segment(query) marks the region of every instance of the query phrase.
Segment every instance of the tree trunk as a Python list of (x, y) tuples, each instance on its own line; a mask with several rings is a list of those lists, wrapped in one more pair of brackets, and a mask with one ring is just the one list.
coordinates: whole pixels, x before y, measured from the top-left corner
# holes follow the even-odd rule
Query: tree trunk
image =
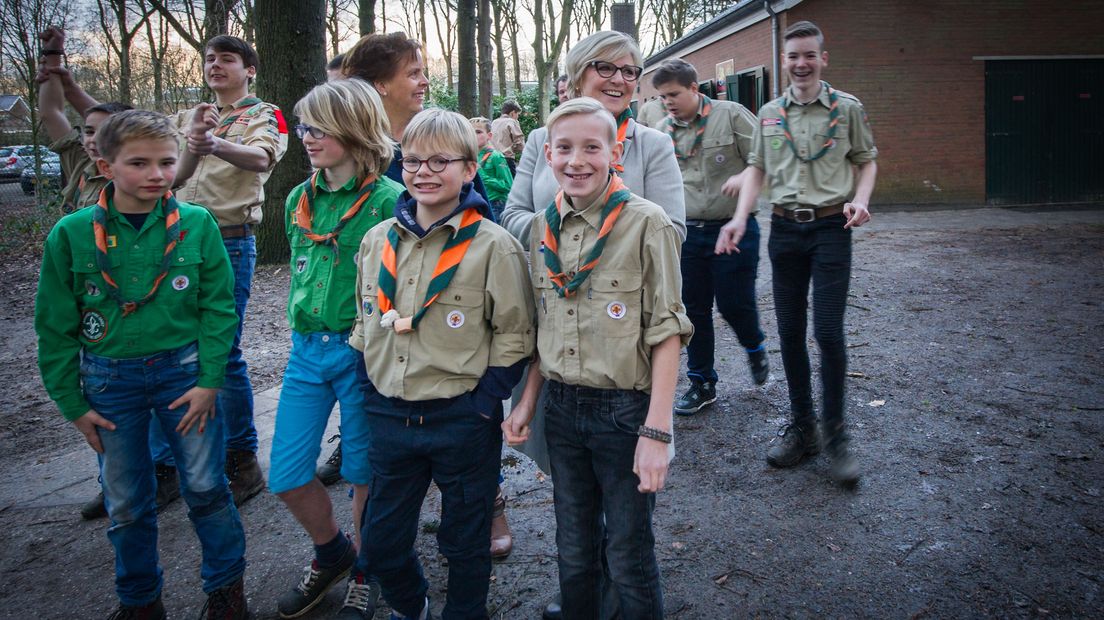
[(458, 111), (464, 116), (469, 118), (475, 115), (477, 107), (477, 87), (476, 0), (459, 0), (457, 4), (458, 47), (458, 56), (457, 60), (458, 68)]
[(359, 0), (359, 12), (358, 10), (360, 35), (365, 36), (375, 32), (375, 8), (376, 0)]
[(492, 98), (494, 61), (492, 57), (493, 52), (491, 42), (491, 17), (490, 0), (479, 0), (478, 19), (479, 73), (479, 95), (478, 114), (489, 118), (493, 117), (492, 106)]
[(501, 0), (493, 0), (494, 20), (494, 36), (496, 52), (498, 85), (499, 95), (505, 99), (507, 91), (506, 78), (506, 61), (503, 36), (504, 35), (503, 14)]
[[(228, 30), (230, 13), (237, 0), (204, 0), (205, 8), (203, 31), (204, 37), (204, 42), (220, 34), (226, 34)], [(299, 6), (292, 7), (288, 6), (290, 13), (300, 10)], [(308, 5), (313, 4), (313, 0), (306, 0), (302, 3)], [(298, 3), (290, 3), (293, 5)]]
[[(257, 29), (257, 53), (264, 61), (263, 67), (271, 67), (258, 82), (258, 96), (278, 106), (289, 119), (295, 103), (313, 87), (325, 81), (325, 0), (299, 0), (293, 4), (275, 0), (257, 0), (254, 8), (256, 21), (266, 27)], [(266, 198), (263, 207), (263, 223), (258, 230), (257, 248), (259, 262), (271, 263), (286, 260), (289, 254), (284, 227), (284, 200), (294, 186), (302, 182), (310, 173), (309, 162), (299, 140), (290, 134), (287, 154), (275, 168), (265, 187)]]

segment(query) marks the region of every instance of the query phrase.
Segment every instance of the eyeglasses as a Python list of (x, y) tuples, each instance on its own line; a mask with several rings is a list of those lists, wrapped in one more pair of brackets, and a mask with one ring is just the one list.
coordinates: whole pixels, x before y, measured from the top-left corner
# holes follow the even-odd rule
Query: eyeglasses
[(404, 157), (401, 161), (402, 168), (407, 172), (412, 173), (417, 173), (421, 168), (422, 164), (426, 164), (430, 171), (438, 173), (444, 171), (449, 164), (460, 161), (468, 161), (468, 158), (447, 158), (440, 155), (436, 155), (426, 159), (421, 159), (412, 156)]
[(631, 82), (636, 81), (642, 74), (643, 68), (639, 66), (627, 64), (622, 66), (618, 66), (612, 63), (601, 61), (592, 61), (586, 66), (594, 68), (598, 75), (604, 78), (612, 78), (616, 72), (620, 71), (624, 79)]
[(295, 133), (300, 140), (304, 138), (308, 134), (313, 138), (320, 141), (328, 135), (322, 130), (315, 127), (303, 124), (296, 124), (294, 128)]

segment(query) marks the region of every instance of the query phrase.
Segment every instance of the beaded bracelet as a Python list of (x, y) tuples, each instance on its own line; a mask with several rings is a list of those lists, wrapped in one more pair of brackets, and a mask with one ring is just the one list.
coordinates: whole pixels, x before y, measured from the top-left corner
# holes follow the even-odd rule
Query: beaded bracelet
[(673, 438), (671, 433), (647, 426), (642, 425), (638, 427), (637, 432), (638, 436), (647, 438), (668, 444), (672, 443)]

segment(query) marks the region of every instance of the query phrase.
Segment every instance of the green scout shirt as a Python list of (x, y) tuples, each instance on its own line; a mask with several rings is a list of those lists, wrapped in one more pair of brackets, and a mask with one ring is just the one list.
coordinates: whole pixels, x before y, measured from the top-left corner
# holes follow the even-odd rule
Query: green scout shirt
[[(286, 152), (288, 142), (287, 127), (280, 109), (274, 104), (262, 102), (249, 107), (227, 129), (222, 137), (232, 143), (261, 148), (270, 155), (268, 171), (258, 173), (240, 168), (214, 155), (201, 157), (193, 173), (177, 192), (179, 199), (203, 205), (216, 216), (220, 226), (229, 226), (261, 223), (264, 186), (274, 167)], [(178, 112), (173, 119), (178, 128), (181, 150), (186, 149), (186, 134), (190, 128), (195, 108)], [(234, 115), (246, 97), (230, 105), (219, 109), (219, 125)]]
[[(293, 223), (293, 216), (304, 189), (303, 183), (293, 189), (286, 201), (286, 230), (291, 249), (291, 277), (287, 315), (290, 326), (294, 331), (305, 334), (321, 331), (345, 332), (350, 330), (355, 320), (357, 300), (355, 284), (357, 269), (357, 253), (364, 235), (370, 228), (391, 217), (396, 200), (404, 187), (382, 175), (376, 180), (374, 188), (356, 216), (347, 223), (338, 236), (336, 255), (331, 244), (318, 244), (306, 237), (302, 229)], [(353, 178), (335, 191), (326, 186), (324, 176), (320, 176), (312, 212), (312, 229), (317, 234), (326, 234), (332, 230), (358, 195), (359, 179)]]
[[(152, 300), (127, 317), (109, 293), (97, 264), (92, 221), (93, 209), (83, 209), (61, 218), (46, 240), (35, 305), (35, 326), (38, 337), (38, 361), (45, 387), (67, 420), (74, 420), (91, 409), (82, 393), (79, 372), (81, 350), (112, 359), (133, 359), (179, 348), (198, 340), (200, 367), (198, 387), (219, 388), (223, 382), (226, 362), (238, 323), (233, 294), (233, 271), (215, 220), (203, 207), (179, 202), (180, 234), (170, 269)], [(111, 272), (125, 299), (139, 299), (148, 292), (160, 270), (165, 243), (164, 218), (160, 201), (138, 232), (110, 203), (106, 229)]]
[[(735, 102), (711, 100), (712, 109), (707, 119), (701, 145), (697, 153), (687, 159), (678, 159), (682, 173), (687, 219), (712, 220), (728, 220), (735, 211), (738, 200), (723, 195), (720, 188), (732, 176), (741, 173), (745, 167), (756, 125), (755, 116), (743, 106)], [(704, 98), (700, 97), (698, 113), (690, 123), (683, 122), (672, 116), (667, 117), (674, 130), (673, 137), (678, 154), (690, 154), (696, 141), (696, 124), (700, 118), (704, 105)]]
[(428, 309), (414, 332), (402, 334), (381, 326), (377, 300), (381, 253), (389, 230), (397, 230), (400, 240), (396, 269), (397, 288), (394, 306), (401, 316), (410, 317), (421, 306), (445, 241), (457, 231), (463, 215), (461, 211), (420, 239), (393, 218), (370, 230), (360, 246), (357, 285), (360, 301), (349, 345), (363, 351), (367, 374), (378, 391), (386, 396), (411, 401), (453, 397), (472, 391), (490, 366), (507, 367), (531, 356), (534, 347), (533, 308), (525, 256), (521, 244), (503, 228), (484, 218), (448, 287)]
[[(682, 238), (661, 207), (633, 194), (615, 223), (597, 266), (580, 288), (570, 298), (561, 298), (554, 289), (541, 253), (546, 222), (544, 210), (538, 211), (529, 234), (533, 290), (537, 312), (537, 346), (540, 356), (540, 371), (545, 378), (579, 386), (651, 392), (651, 348), (673, 335), (679, 335), (684, 346), (694, 331), (681, 300), (682, 281), (679, 259)], [(570, 278), (591, 250), (599, 232), (604, 195), (583, 209), (566, 208), (562, 216), (559, 249), (560, 262)]]
[(766, 104), (760, 111), (748, 163), (764, 170), (768, 180), (770, 204), (787, 208), (832, 206), (849, 201), (854, 196), (854, 174), (852, 166), (873, 161), (877, 156), (871, 129), (861, 102), (853, 96), (838, 90), (839, 122), (833, 144), (823, 156), (811, 162), (803, 162), (794, 155), (786, 140), (781, 124), (780, 108), (785, 104), (792, 137), (801, 156), (807, 158), (816, 155), (827, 140), (829, 116), (829, 95), (823, 87), (817, 99), (805, 105), (795, 103), (792, 85), (785, 95)]
[(70, 212), (97, 202), (100, 192), (108, 184), (108, 179), (100, 174), (95, 162), (90, 159), (84, 148), (81, 128), (75, 128), (69, 133), (48, 147), (59, 155), (63, 172), (67, 181), (61, 195), (64, 212)]
[(500, 201), (504, 203), (509, 195), (513, 179), (504, 156), (499, 152), (489, 148), (485, 148), (479, 152), (478, 159), (480, 163), (479, 174), (486, 189), (488, 200), (492, 202)]

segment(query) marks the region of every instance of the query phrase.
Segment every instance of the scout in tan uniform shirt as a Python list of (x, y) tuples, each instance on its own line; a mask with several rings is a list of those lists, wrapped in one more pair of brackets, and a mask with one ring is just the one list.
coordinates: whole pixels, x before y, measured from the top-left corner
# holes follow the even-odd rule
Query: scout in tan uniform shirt
[(181, 157), (177, 193), (180, 199), (203, 205), (215, 216), (235, 270), (235, 298), (239, 324), (227, 367), (226, 383), (219, 396), (219, 412), (227, 427), (227, 472), (236, 503), (240, 504), (264, 488), (264, 480), (256, 459), (257, 437), (253, 421), (253, 397), (246, 364), (241, 355), (241, 323), (244, 319), (256, 258), (256, 246), (251, 227), (260, 223), (264, 181), (287, 149), (287, 127), (279, 108), (249, 95), (249, 85), (257, 70), (258, 60), (254, 49), (238, 37), (219, 35), (207, 42), (204, 55), (204, 74), (206, 82), (216, 95), (216, 104), (204, 103), (176, 115), (176, 123), (186, 145)]
[(392, 218), (369, 230), (360, 247), (357, 283), (359, 307), (349, 344), (363, 350), (365, 407), (372, 438), (367, 454), (373, 478), (361, 534), (363, 541), (353, 579), (375, 574), (391, 608), (409, 618), (418, 618), (427, 606), (427, 586), (413, 549), (420, 508), (431, 479), (441, 491), (442, 510), (437, 542), (449, 565), (446, 609), (457, 617), (485, 617), (491, 562), (489, 541), (492, 510), (500, 464), (502, 403), (517, 382), (533, 351), (533, 307), (523, 249), (513, 237), (490, 219), (489, 205), (471, 186), (477, 172), (475, 132), (465, 117), (439, 108), (419, 112), (404, 130), (401, 147), (406, 192), (401, 195)]
[(776, 467), (791, 467), (821, 449), (811, 394), (810, 365), (806, 344), (808, 292), (812, 281), (814, 333), (821, 353), (822, 429), (834, 479), (851, 486), (859, 480), (859, 467), (848, 449), (849, 440), (844, 428), (844, 391), (846, 364), (844, 317), (851, 267), (851, 229), (869, 221), (868, 203), (875, 183), (877, 151), (865, 112), (857, 98), (836, 90), (819, 77), (828, 60), (820, 30), (811, 22), (798, 22), (786, 30), (782, 62), (791, 83), (784, 96), (765, 105), (761, 110), (736, 215), (723, 229), (717, 244), (717, 252), (735, 250), (764, 176), (768, 181), (768, 195), (774, 211), (769, 249), (776, 314), (793, 420), (786, 428), (781, 441), (767, 452), (768, 463)]
[(565, 618), (598, 618), (601, 586), (594, 577), (603, 573), (595, 550), (603, 544), (596, 525), (603, 520), (608, 534), (607, 556), (611, 573), (619, 575), (616, 591), (621, 614), (627, 618), (662, 618), (662, 594), (651, 524), (656, 492), (663, 488), (668, 468), (672, 424), (671, 411), (680, 347), (693, 332), (680, 300), (681, 281), (678, 264), (679, 233), (660, 207), (630, 193), (610, 168), (620, 155), (613, 118), (598, 100), (582, 96), (560, 105), (549, 118), (545, 157), (562, 189), (553, 202), (534, 217), (529, 236), (534, 300), (537, 305), (539, 358), (529, 370), (525, 391), (502, 427), (508, 443), (524, 442), (542, 384), (547, 395), (546, 431), (554, 490), (562, 613)]
[(695, 336), (688, 347), (688, 376), (691, 387), (675, 402), (675, 413), (691, 415), (715, 401), (718, 377), (714, 362), (713, 302), (732, 329), (745, 352), (754, 382), (761, 385), (768, 379), (769, 365), (756, 305), (756, 284), (759, 256), (759, 228), (754, 215), (749, 215), (738, 253), (717, 255), (714, 250), (721, 228), (733, 215), (755, 127), (755, 116), (740, 104), (729, 101), (714, 101), (698, 92), (697, 73), (693, 66), (679, 59), (671, 59), (662, 63), (653, 74), (652, 81), (669, 113), (658, 127), (670, 136), (682, 171), (687, 217), (687, 237), (682, 247), (683, 300), (695, 329)]
[(524, 148), (525, 142), (525, 137), (518, 120), (521, 110), (517, 102), (513, 100), (505, 100), (502, 105), (501, 116), (493, 121), (490, 130), (492, 134), (492, 146), (504, 155), (510, 168), (511, 176), (515, 174), (516, 163)]

